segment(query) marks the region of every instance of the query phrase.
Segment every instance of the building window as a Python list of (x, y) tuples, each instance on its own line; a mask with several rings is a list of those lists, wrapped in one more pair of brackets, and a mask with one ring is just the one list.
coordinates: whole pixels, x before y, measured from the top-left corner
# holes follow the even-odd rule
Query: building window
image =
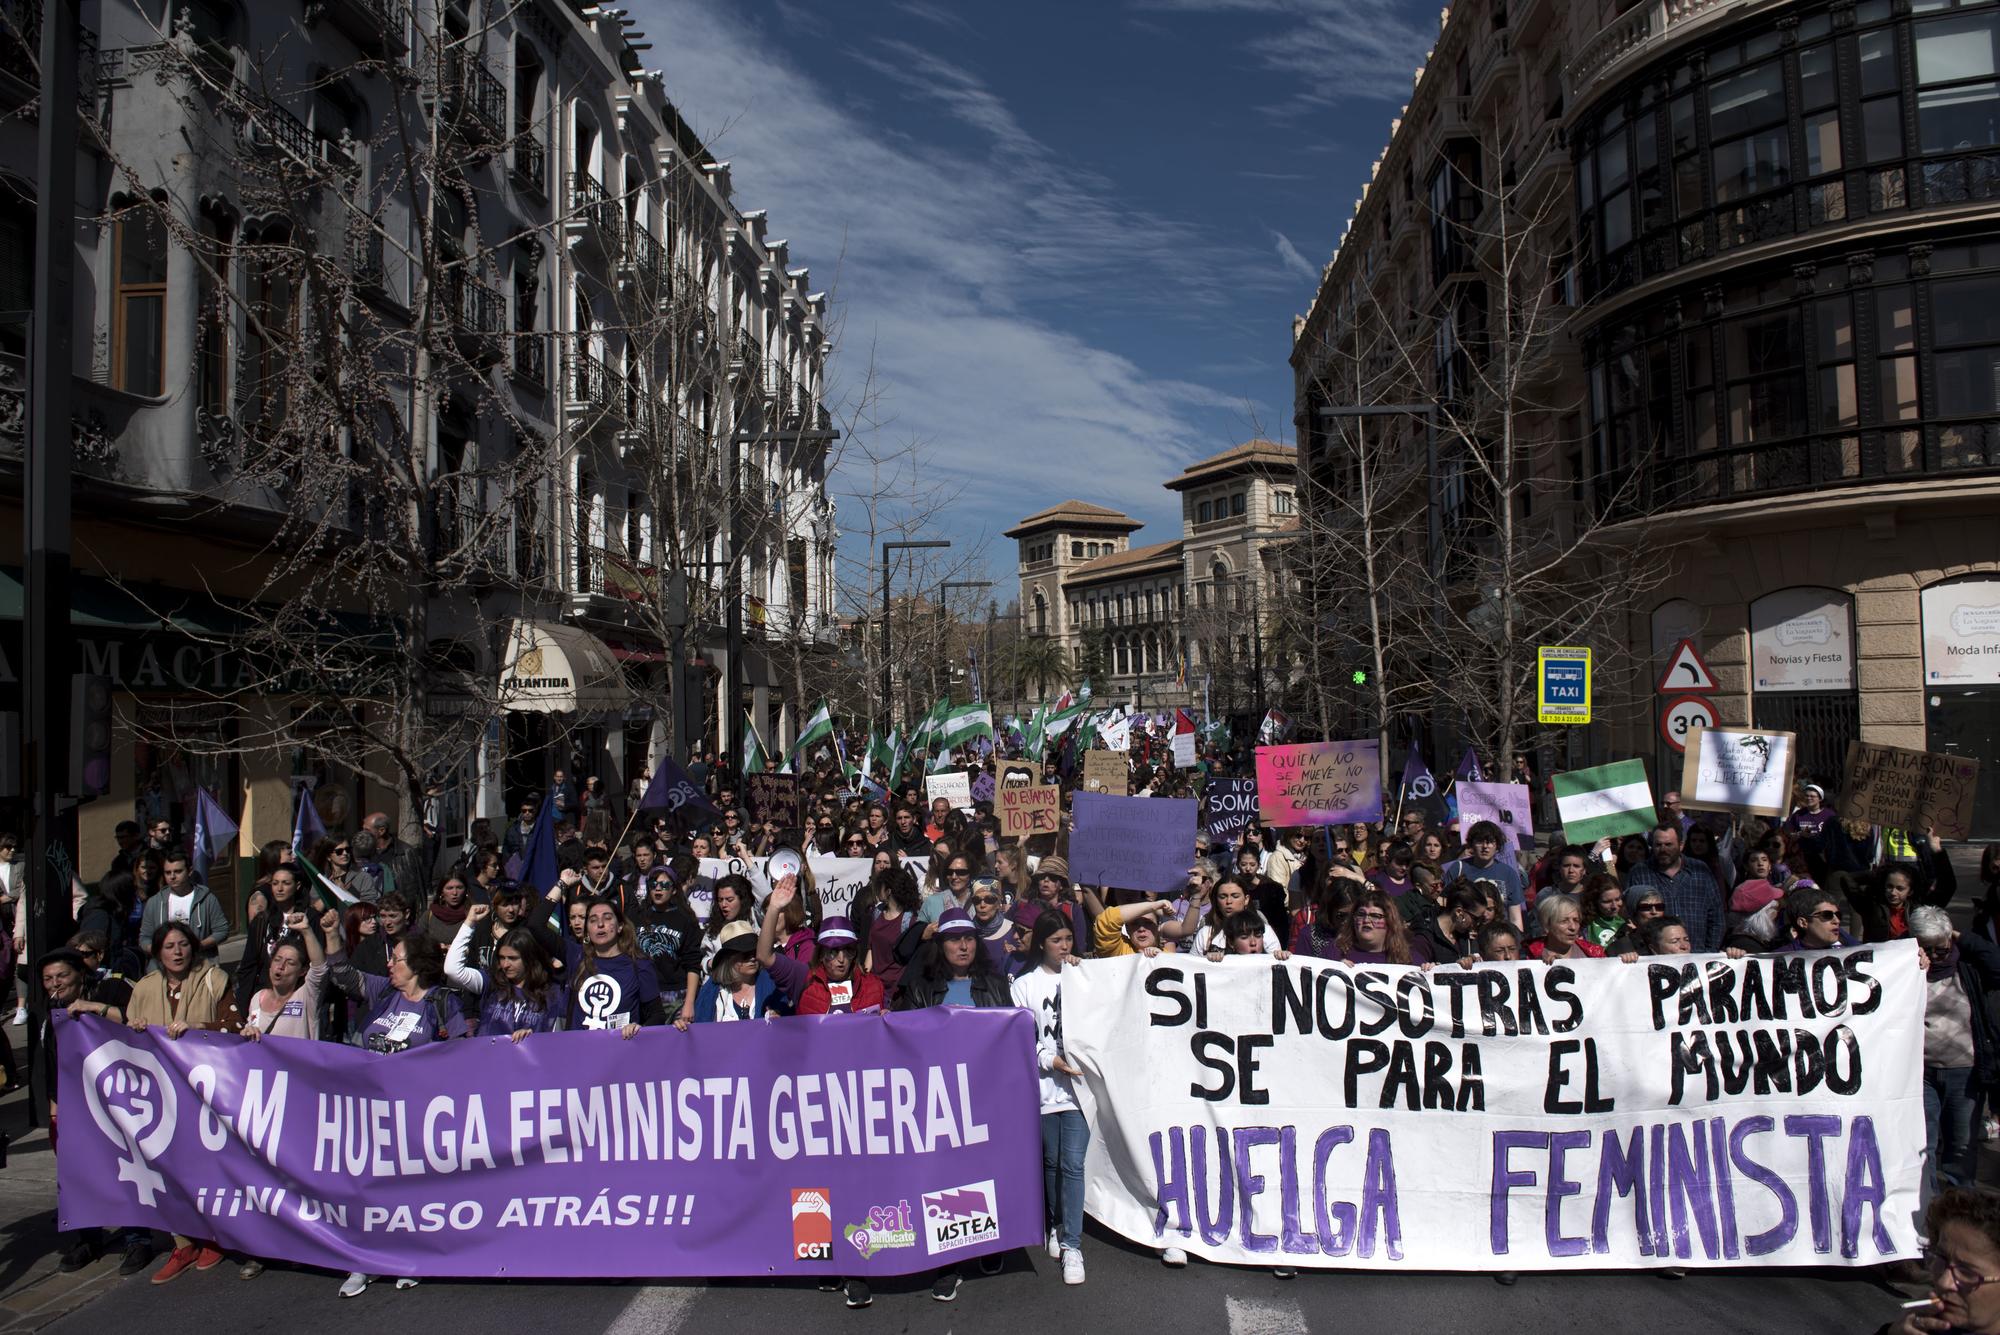
[(1231, 517), (1239, 517), (1244, 515), (1246, 510), (1246, 497), (1244, 493), (1234, 493), (1229, 500)]
[(1920, 151), (1927, 153), (1951, 152), (1990, 147), (2000, 142), (2000, 83), (1994, 82), (2000, 71), (2000, 12), (1990, 11), (1926, 19), (1913, 25), (1918, 90), (1917, 105)]
[(1278, 491), (1273, 493), (1272, 501), (1273, 513), (1280, 516), (1289, 516), (1294, 514), (1294, 494), (1288, 491)]
[(1213, 507), (1210, 501), (1201, 501), (1198, 507), (1197, 522), (1204, 523), (1211, 522)]
[(1071, 547), (1071, 555), (1072, 559), (1081, 559), (1083, 556), (1083, 544), (1080, 542), (1072, 542)]
[(114, 387), (136, 395), (157, 396), (164, 392), (164, 352), (167, 294), (167, 249), (165, 232), (147, 204), (134, 205), (115, 225), (113, 262), (116, 276), (113, 317)]

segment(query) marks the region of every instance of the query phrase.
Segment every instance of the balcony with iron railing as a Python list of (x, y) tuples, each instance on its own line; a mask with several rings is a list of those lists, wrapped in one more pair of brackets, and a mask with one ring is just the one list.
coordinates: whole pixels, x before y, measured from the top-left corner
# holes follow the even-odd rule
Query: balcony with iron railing
[(501, 359), (505, 304), (498, 292), (461, 268), (446, 269), (437, 282), (436, 318), (449, 323), (453, 335), (465, 356), (482, 365), (496, 364)]
[(588, 351), (573, 351), (569, 356), (566, 379), (567, 405), (573, 413), (622, 418), (626, 402), (626, 392), (622, 377), (600, 357)]
[(1745, 17), (1747, 12), (1780, 8), (1776, 0), (1653, 0), (1637, 5), (1603, 25), (1568, 64), (1568, 81), (1573, 92), (1572, 105), (1585, 106), (1601, 87), (1709, 19), (1726, 16), (1733, 23)]
[(411, 5), (405, 0), (318, 0), (317, 9), (333, 26), (345, 35), (363, 52), (371, 55), (402, 56), (408, 51), (412, 16)]
[(547, 149), (539, 133), (531, 128), (523, 128), (515, 135), (512, 145), (512, 161), (510, 167), (510, 177), (516, 186), (531, 193), (538, 199), (547, 199)]
[(468, 143), (492, 145), (505, 138), (507, 97), (505, 85), (481, 57), (461, 50), (448, 53), (445, 65), (442, 105), (450, 130)]
[(641, 292), (649, 295), (658, 293), (664, 288), (666, 272), (666, 252), (658, 239), (643, 226), (633, 221), (626, 229), (626, 241), (620, 263), (620, 277)]
[(568, 226), (596, 246), (605, 258), (615, 260), (622, 252), (623, 222), (621, 212), (601, 181), (587, 172), (577, 171), (570, 174), (566, 203)]
[(539, 389), (546, 389), (548, 385), (547, 368), (547, 337), (542, 331), (516, 331), (512, 338), (511, 372), (516, 379)]

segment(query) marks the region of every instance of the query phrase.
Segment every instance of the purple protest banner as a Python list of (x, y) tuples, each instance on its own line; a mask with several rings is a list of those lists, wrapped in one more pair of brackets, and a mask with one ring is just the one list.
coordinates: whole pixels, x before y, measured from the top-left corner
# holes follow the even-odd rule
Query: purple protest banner
[(62, 1124), (57, 1193), (60, 1227), (143, 1226), (200, 1237), (257, 1257), (383, 1275), (509, 1277), (832, 1276), (906, 1274), (1042, 1241), (1043, 1217), (1033, 1016), (1022, 1010), (940, 1008), (895, 1015), (801, 1017), (751, 1024), (648, 1029), (627, 1041), (610, 1032), (484, 1037), (382, 1055), (331, 1043), (189, 1032), (177, 1040), (92, 1019), (58, 1019)]
[(1193, 799), (1142, 798), (1092, 793), (1078, 789), (1072, 796), (1073, 827), (1070, 842), (1069, 870), (1078, 883), (1113, 888), (1171, 893), (1185, 886), (1193, 857), (1198, 803)]

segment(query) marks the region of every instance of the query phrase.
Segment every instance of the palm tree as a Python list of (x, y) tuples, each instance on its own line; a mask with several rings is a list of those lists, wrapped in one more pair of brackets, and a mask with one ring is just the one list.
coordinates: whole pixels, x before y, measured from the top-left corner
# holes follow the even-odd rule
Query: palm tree
[(1016, 640), (1009, 655), (1008, 670), (1026, 687), (1032, 698), (1046, 698), (1053, 687), (1062, 683), (1068, 678), (1070, 667), (1069, 657), (1059, 641), (1047, 635), (1028, 635)]

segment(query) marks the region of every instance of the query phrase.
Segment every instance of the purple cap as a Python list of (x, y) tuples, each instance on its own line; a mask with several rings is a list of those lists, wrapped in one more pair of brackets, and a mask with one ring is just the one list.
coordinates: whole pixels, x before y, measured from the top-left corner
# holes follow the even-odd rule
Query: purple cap
[(941, 937), (955, 935), (977, 935), (978, 929), (972, 918), (963, 909), (953, 906), (944, 909), (937, 921), (934, 935)]
[(818, 947), (830, 949), (855, 946), (858, 942), (858, 936), (848, 918), (836, 916), (824, 919), (816, 932), (815, 940)]

